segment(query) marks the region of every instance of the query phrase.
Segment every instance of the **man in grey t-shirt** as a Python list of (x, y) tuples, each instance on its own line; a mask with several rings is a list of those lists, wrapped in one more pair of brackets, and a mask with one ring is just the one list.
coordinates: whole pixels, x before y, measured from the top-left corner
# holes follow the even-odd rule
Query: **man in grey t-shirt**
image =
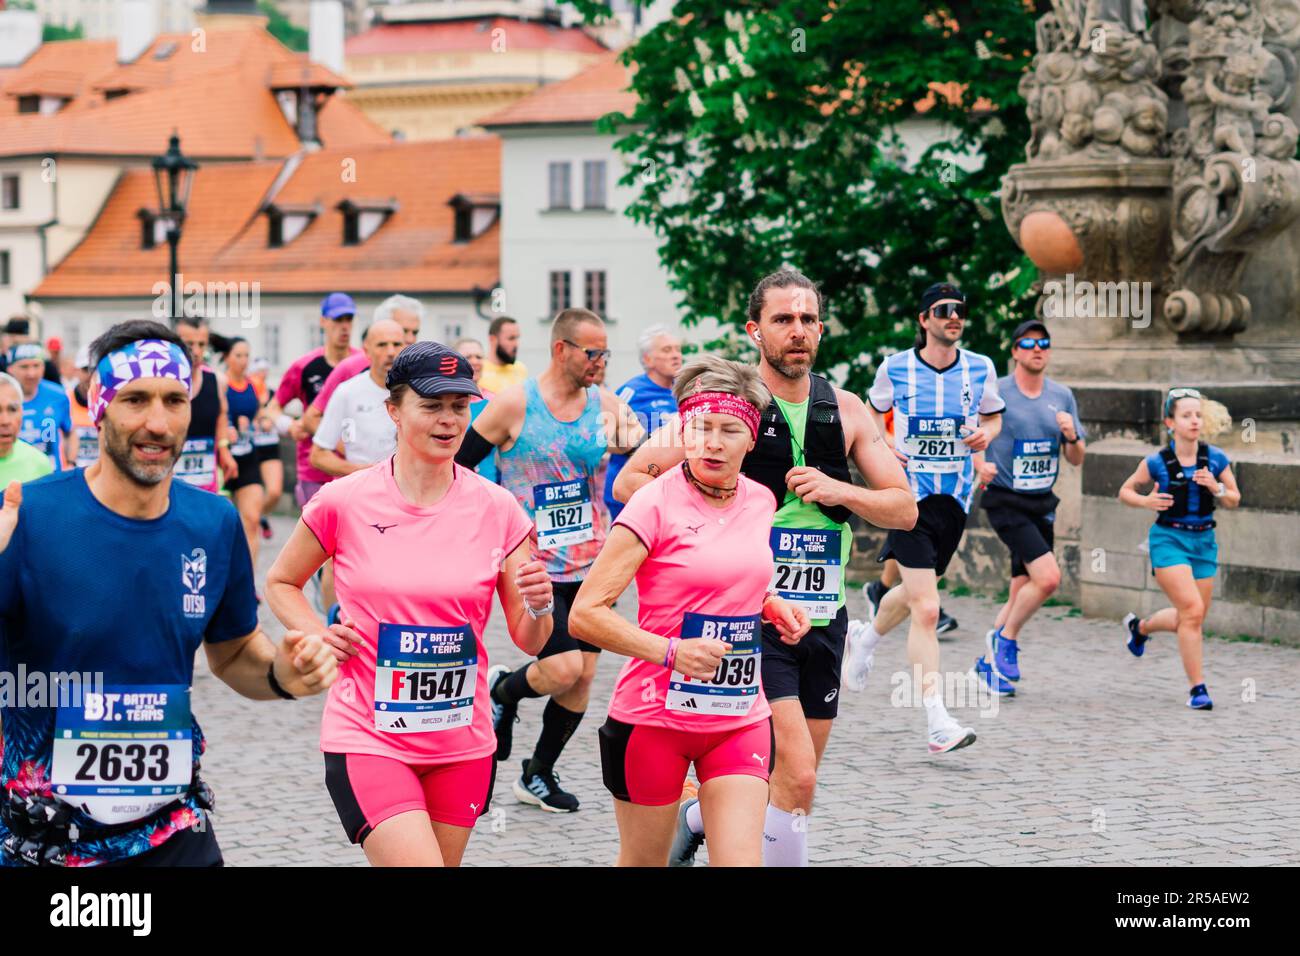
[(1074, 467), (1082, 464), (1085, 451), (1084, 430), (1078, 417), (1076, 401), (1070, 389), (1045, 377), (1051, 341), (1047, 328), (1038, 320), (1027, 320), (1014, 330), (1012, 347), (1013, 373), (998, 380), (998, 389), (1006, 404), (1001, 432), (988, 447), (985, 460), (997, 469), (981, 499), (980, 506), (986, 510), (989, 522), (1011, 553), (1011, 578), (1008, 599), (986, 636), (987, 654), (976, 660), (975, 671), (993, 690), (1003, 696), (1014, 696), (1014, 682), (1019, 681), (1018, 640), (1022, 627), (1059, 585), (1060, 570), (1053, 553), (1055, 509), (1059, 499), (1051, 492), (1058, 474), (1061, 453)]

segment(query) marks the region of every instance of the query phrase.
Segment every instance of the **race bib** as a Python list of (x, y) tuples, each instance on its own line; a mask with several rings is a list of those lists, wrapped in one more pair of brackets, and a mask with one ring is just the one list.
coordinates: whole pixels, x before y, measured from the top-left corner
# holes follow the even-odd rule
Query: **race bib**
[(833, 618), (837, 611), (841, 580), (841, 532), (837, 530), (814, 530), (774, 527), (771, 532), (770, 543), (774, 556), (774, 574), (771, 586), (781, 598), (801, 607), (811, 619)]
[(57, 711), (51, 777), (52, 792), (58, 799), (76, 807), (101, 824), (117, 824), (143, 818), (177, 799), (191, 784), (193, 764), (192, 722), (190, 710), (190, 688), (184, 685), (107, 685), (100, 693), (71, 688), (69, 696), (80, 697)]
[(1056, 480), (1059, 462), (1057, 438), (1030, 440), (1019, 440), (1014, 441), (1013, 474), (1013, 489), (1017, 491), (1033, 491), (1050, 489)]
[(477, 674), (477, 640), (468, 624), (448, 627), (427, 627), (416, 625), (380, 623), (374, 701), (374, 717), (376, 730), (391, 733), (412, 733), (444, 731), (472, 724)]
[(252, 453), (253, 449), (252, 432), (239, 432), (236, 441), (230, 447), (231, 456), (240, 457), (246, 456)]
[(534, 486), (534, 515), (538, 549), (547, 550), (588, 541), (594, 539), (593, 510), (588, 482), (584, 479)]
[(216, 480), (216, 464), (215, 441), (212, 437), (186, 439), (182, 453), (175, 466), (174, 475), (188, 484), (202, 488), (208, 488), (214, 485)]
[(732, 645), (712, 677), (704, 680), (689, 678), (674, 670), (670, 676), (665, 702), (666, 709), (687, 714), (740, 715), (747, 714), (756, 701), (760, 689), (761, 635), (761, 619), (759, 615), (745, 616), (717, 616), (689, 612), (684, 615), (681, 635), (682, 641), (704, 637), (720, 639)]
[(74, 440), (76, 444), (76, 454), (75, 467), (87, 467), (95, 462), (99, 456), (98, 429), (93, 426), (77, 426), (74, 430)]
[(280, 437), (277, 431), (263, 431), (259, 429), (255, 429), (252, 434), (252, 443), (255, 447), (278, 446), (280, 442)]
[(908, 416), (907, 421), (907, 431), (903, 439), (903, 453), (909, 457), (908, 470), (920, 473), (957, 473), (963, 470), (971, 453), (970, 448), (960, 441), (960, 420), (952, 417), (928, 417)]

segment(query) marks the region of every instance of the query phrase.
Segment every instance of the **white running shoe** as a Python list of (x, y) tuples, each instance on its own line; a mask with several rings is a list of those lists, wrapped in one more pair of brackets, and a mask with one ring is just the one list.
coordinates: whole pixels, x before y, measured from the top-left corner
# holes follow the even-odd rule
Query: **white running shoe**
[(972, 728), (964, 727), (956, 720), (949, 715), (946, 720), (930, 730), (928, 744), (930, 754), (941, 754), (968, 746), (976, 741), (976, 736)]
[(843, 685), (852, 691), (860, 692), (865, 688), (865, 684), (873, 665), (874, 655), (874, 648), (868, 650), (865, 633), (869, 625), (857, 620), (850, 620), (847, 625), (848, 652), (843, 666), (842, 679)]

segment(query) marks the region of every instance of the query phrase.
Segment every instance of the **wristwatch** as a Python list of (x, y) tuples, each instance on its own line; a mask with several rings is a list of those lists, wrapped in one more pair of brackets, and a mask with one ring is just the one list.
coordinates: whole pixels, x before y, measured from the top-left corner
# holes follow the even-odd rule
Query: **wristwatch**
[(1077, 436), (1073, 439), (1068, 439), (1062, 432), (1062, 439), (1065, 443), (1072, 444), (1078, 443), (1081, 439)]
[(1226, 488), (1223, 482), (1219, 482), (1216, 490), (1214, 493), (1214, 498), (1221, 498), (1226, 492)]
[(539, 619), (540, 617), (552, 614), (555, 605), (553, 596), (545, 607), (535, 610), (529, 605), (525, 604), (526, 610), (530, 617), (535, 620)]

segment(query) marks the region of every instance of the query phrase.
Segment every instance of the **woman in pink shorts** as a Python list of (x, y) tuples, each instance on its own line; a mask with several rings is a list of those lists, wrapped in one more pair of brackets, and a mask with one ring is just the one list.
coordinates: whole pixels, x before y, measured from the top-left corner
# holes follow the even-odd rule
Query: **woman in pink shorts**
[[(674, 388), (681, 415), (685, 460), (636, 492), (617, 519), (569, 614), (572, 634), (630, 659), (620, 674), (606, 721), (599, 733), (604, 782), (614, 796), (620, 836), (619, 866), (666, 866), (684, 780), (692, 762), (701, 785), (699, 795), (713, 866), (760, 866), (773, 743), (769, 708), (761, 685), (761, 620), (775, 624), (785, 642), (795, 644), (810, 628), (806, 614), (768, 592), (773, 563), (769, 540), (776, 503), (770, 490), (740, 474), (742, 460), (755, 443), (761, 411), (771, 400), (754, 368), (710, 356), (682, 369)], [(635, 576), (639, 603), (638, 625), (625, 620), (611, 608)]]
[[(470, 420), (469, 399), (479, 394), (466, 359), (444, 346), (423, 341), (405, 348), (389, 371), (387, 409), (397, 427), (397, 450), (391, 458), (328, 484), (312, 498), (268, 576), (267, 595), (271, 608), (287, 629), (325, 634), (341, 660), (340, 676), (326, 702), (321, 730), (327, 785), (350, 841), (360, 844), (372, 865), (458, 865), (476, 819), (486, 811), (493, 787), (495, 743), (486, 680), (488, 661), (482, 639), (494, 591), (499, 595), (512, 639), (526, 655), (537, 654), (551, 634), (552, 588), (543, 566), (529, 557), (530, 523), (510, 493), (453, 462)], [(313, 611), (301, 588), (328, 557), (334, 559), (341, 622), (327, 628)]]

